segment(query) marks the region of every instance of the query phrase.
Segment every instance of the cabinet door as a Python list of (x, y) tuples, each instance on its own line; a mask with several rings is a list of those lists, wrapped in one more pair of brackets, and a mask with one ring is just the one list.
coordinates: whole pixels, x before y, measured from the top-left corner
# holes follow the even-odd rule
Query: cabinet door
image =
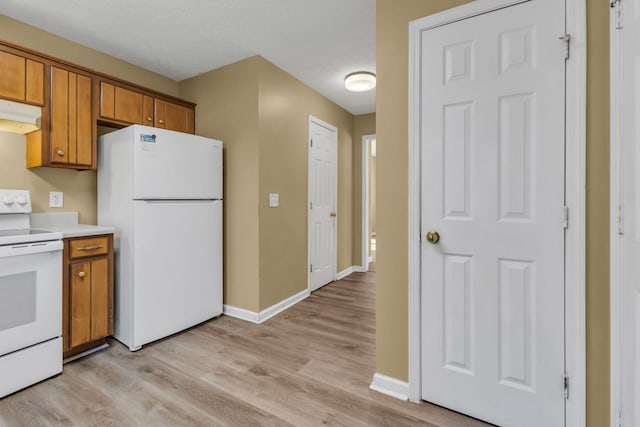
[(90, 261), (71, 264), (70, 291), (70, 347), (74, 347), (90, 341), (91, 337), (91, 319), (92, 315), (91, 288), (91, 282), (92, 278)]
[(102, 81), (100, 84), (100, 109), (99, 113), (100, 117), (107, 119), (134, 124), (146, 124), (150, 125), (153, 123), (146, 122), (147, 115), (152, 115), (151, 107), (148, 106), (151, 99), (138, 92), (121, 87)]
[(145, 95), (143, 98), (143, 111), (144, 125), (149, 126), (154, 126), (154, 98)]
[(156, 117), (155, 126), (158, 127), (180, 132), (191, 133), (195, 133), (194, 118), (194, 109), (170, 102), (157, 99), (155, 101), (155, 107)]
[(168, 129), (188, 133), (194, 133), (193, 124), (193, 109), (188, 108), (180, 105), (167, 102), (165, 108), (165, 127)]
[(107, 257), (91, 261), (91, 330), (90, 334), (92, 340), (98, 339), (109, 335), (109, 300), (109, 274), (108, 270), (109, 264)]
[(143, 124), (143, 94), (131, 90), (116, 86), (115, 88), (114, 105), (114, 119), (120, 121), (136, 124)]
[(0, 98), (2, 98), (39, 105), (44, 105), (44, 64), (40, 62), (25, 58), (8, 52), (0, 51)]
[(158, 128), (165, 128), (165, 111), (166, 101), (158, 99), (154, 99), (154, 126)]
[(91, 110), (91, 90), (92, 85), (91, 78), (83, 75), (52, 66), (51, 71), (51, 153), (50, 157), (52, 163), (85, 166), (91, 166), (93, 157), (93, 124)]

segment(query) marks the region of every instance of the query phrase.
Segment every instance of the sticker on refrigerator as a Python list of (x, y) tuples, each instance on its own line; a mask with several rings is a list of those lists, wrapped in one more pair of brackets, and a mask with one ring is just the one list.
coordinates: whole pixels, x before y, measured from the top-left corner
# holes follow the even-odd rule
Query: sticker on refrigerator
[(156, 135), (150, 134), (140, 134), (141, 148), (141, 150), (147, 152), (151, 152), (155, 151), (156, 147)]

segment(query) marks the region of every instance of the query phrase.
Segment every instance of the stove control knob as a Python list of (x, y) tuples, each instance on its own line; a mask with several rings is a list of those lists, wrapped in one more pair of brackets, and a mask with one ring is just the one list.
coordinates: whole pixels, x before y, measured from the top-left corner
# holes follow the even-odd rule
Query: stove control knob
[(28, 202), (26, 198), (22, 196), (20, 196), (16, 201), (17, 204), (21, 206), (26, 206)]
[(4, 205), (8, 207), (12, 206), (14, 204), (14, 200), (9, 197), (4, 197), (3, 202)]

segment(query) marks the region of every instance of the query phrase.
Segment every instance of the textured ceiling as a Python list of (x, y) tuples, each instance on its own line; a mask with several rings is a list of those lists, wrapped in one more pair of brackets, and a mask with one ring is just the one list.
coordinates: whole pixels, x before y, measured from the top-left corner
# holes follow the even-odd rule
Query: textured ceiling
[(355, 115), (375, 111), (375, 90), (364, 93), (352, 93), (344, 90), (343, 79), (346, 74), (359, 70), (375, 72), (375, 0), (92, 0), (1, 0), (0, 13), (178, 81), (259, 54)]

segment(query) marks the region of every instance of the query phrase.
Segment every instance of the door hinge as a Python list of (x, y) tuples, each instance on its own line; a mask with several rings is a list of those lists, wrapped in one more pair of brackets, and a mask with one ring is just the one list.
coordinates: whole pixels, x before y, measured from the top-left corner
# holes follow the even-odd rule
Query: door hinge
[(623, 28), (623, 20), (622, 1), (620, 0), (612, 0), (610, 3), (610, 7), (615, 9), (615, 13), (616, 27), (619, 30)]
[(618, 205), (617, 210), (617, 216), (618, 234), (623, 236), (624, 232), (624, 212), (623, 207), (622, 205)]
[(564, 392), (563, 394), (565, 399), (568, 400), (569, 398), (569, 377), (566, 373), (564, 376)]
[(314, 209), (313, 208), (313, 205), (311, 201), (310, 203), (310, 210)]
[(313, 141), (314, 140), (310, 139), (310, 146), (312, 149), (313, 145)]
[(570, 228), (569, 227), (569, 209), (567, 206), (563, 206), (563, 227), (566, 229)]
[(559, 39), (565, 43), (565, 51), (564, 49), (565, 60), (569, 60), (570, 58), (570, 48), (571, 36), (570, 34), (566, 34), (564, 35), (559, 37)]
[(622, 410), (619, 410), (617, 413), (617, 425), (618, 427), (622, 427), (623, 425), (623, 415)]
[(314, 265), (310, 264), (310, 273), (314, 272), (313, 271), (313, 266)]

